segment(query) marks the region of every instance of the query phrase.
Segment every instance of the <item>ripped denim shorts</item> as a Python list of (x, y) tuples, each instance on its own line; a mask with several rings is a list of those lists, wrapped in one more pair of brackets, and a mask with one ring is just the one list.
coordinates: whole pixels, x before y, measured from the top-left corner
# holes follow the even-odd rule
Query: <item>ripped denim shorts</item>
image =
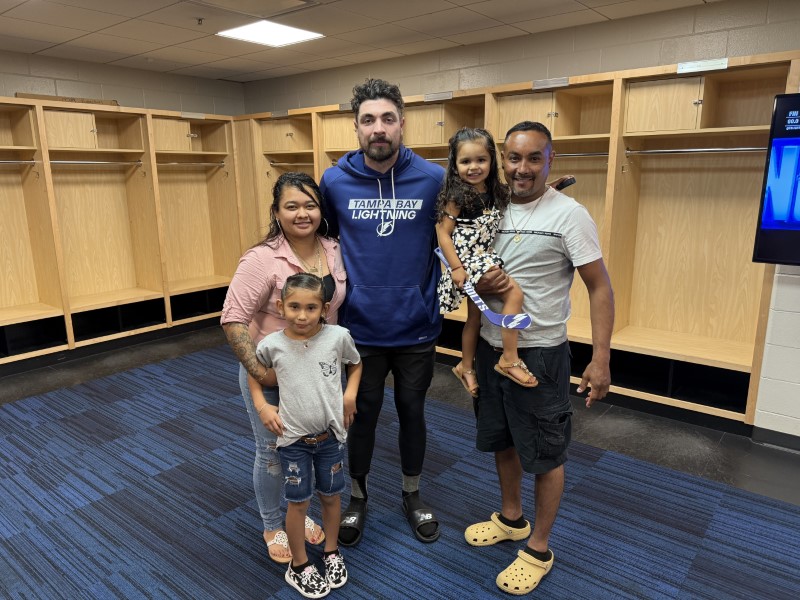
[(329, 432), (325, 440), (309, 443), (305, 440), (322, 436), (322, 434), (301, 439), (288, 446), (278, 448), (279, 454), (284, 475), (284, 495), (288, 502), (304, 502), (312, 497), (314, 489), (322, 495), (332, 495), (341, 494), (345, 487), (344, 470), (344, 444), (338, 441), (333, 432)]

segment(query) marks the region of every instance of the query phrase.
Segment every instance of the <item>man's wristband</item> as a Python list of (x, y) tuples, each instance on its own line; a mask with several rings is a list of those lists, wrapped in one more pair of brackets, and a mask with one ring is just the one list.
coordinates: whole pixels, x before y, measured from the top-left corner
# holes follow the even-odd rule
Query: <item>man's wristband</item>
[(451, 272), (453, 272), (459, 269), (463, 269), (464, 268), (463, 265), (459, 265), (451, 269)]

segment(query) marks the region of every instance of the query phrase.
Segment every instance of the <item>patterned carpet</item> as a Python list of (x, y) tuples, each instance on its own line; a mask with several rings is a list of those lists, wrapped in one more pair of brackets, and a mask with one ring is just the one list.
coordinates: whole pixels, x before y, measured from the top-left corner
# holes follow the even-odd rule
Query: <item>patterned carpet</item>
[[(35, 599), (85, 598), (276, 599), (301, 597), (283, 582), (283, 569), (266, 558), (252, 488), (253, 441), (236, 382), (236, 361), (227, 347), (222, 346), (0, 406), (0, 597)], [(697, 598), (794, 599), (800, 597), (800, 507), (791, 505), (574, 442), (567, 468), (567, 489), (551, 541), (557, 565), (531, 597), (544, 599)], [(351, 580), (329, 598), (507, 598), (494, 585), (495, 574), (513, 559), (519, 543), (472, 549), (463, 540), (464, 525), (486, 518), (499, 502), (492, 457), (474, 451), (474, 418), (468, 411), (434, 400), (428, 402), (429, 445), (422, 493), (442, 523), (442, 537), (434, 545), (416, 542), (400, 510), (400, 475), (396, 457), (397, 424), (389, 388), (371, 475), (370, 513), (363, 543), (344, 552)], [(525, 503), (532, 507), (531, 484), (526, 481)], [(319, 517), (319, 504), (314, 500), (311, 515)], [(320, 561), (320, 551), (314, 547), (309, 556)]]

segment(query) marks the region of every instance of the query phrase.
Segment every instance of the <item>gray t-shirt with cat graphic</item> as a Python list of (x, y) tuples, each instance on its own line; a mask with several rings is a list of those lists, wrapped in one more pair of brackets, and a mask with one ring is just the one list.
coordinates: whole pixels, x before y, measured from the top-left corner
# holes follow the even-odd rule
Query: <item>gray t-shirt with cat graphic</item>
[(265, 366), (274, 368), (278, 379), (280, 400), (279, 413), (284, 426), (284, 435), (277, 437), (277, 447), (284, 447), (292, 444), (302, 437), (323, 432), (330, 429), (341, 443), (345, 443), (347, 433), (343, 424), (343, 403), (342, 370), (346, 364), (358, 364), (361, 360), (348, 330), (340, 326), (325, 324), (317, 334), (306, 340), (291, 339), (282, 330), (264, 337), (257, 347), (257, 357)]

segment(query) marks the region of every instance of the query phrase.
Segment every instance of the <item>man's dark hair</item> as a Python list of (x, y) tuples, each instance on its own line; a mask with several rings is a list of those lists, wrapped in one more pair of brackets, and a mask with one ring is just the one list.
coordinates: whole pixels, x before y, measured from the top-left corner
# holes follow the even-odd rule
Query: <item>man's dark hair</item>
[(535, 131), (544, 134), (547, 138), (548, 144), (552, 144), (552, 136), (550, 130), (543, 124), (539, 122), (527, 121), (523, 121), (515, 125), (508, 130), (503, 141), (507, 140), (510, 135), (517, 132), (526, 131)]
[(398, 86), (387, 82), (381, 79), (368, 78), (363, 84), (358, 85), (353, 88), (353, 96), (351, 100), (351, 107), (357, 119), (358, 117), (360, 106), (364, 101), (385, 99), (393, 103), (396, 107), (401, 118), (403, 116), (404, 104), (400, 90)]

